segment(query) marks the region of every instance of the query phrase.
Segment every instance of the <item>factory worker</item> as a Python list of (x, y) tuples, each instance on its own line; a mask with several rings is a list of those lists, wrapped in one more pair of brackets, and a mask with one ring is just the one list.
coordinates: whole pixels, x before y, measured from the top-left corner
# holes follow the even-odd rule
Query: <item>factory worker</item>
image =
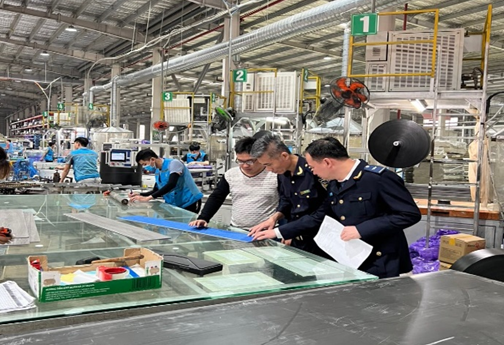
[(50, 142), (48, 145), (48, 147), (45, 152), (43, 156), (41, 157), (40, 161), (51, 162), (55, 161), (54, 160), (54, 147), (55, 143), (54, 142)]
[[(254, 240), (275, 239), (280, 239), (285, 243), (318, 255), (326, 255), (315, 243), (313, 239), (318, 230), (318, 224), (311, 227), (305, 225), (304, 219), (318, 209), (323, 203), (327, 194), (318, 177), (314, 176), (305, 159), (298, 155), (292, 154), (280, 137), (271, 133), (267, 133), (255, 141), (250, 154), (265, 166), (267, 170), (277, 174), (279, 186), (280, 200), (275, 213), (266, 220), (251, 228), (249, 234)], [(277, 223), (283, 219), (287, 220), (287, 224), (283, 224), (276, 227)]]
[(230, 194), (232, 203), (231, 212), (231, 225), (238, 228), (247, 229), (269, 218), (275, 211), (278, 205), (279, 198), (278, 193), (278, 184), (276, 174), (270, 172), (260, 163), (249, 154), (256, 139), (251, 137), (247, 137), (239, 140), (235, 143), (236, 162), (238, 166), (228, 170), (220, 180), (215, 189), (209, 197), (204, 207), (197, 220), (188, 224), (195, 227), (206, 227), (211, 218), (215, 215), (224, 202), (227, 196)]
[(207, 165), (209, 164), (209, 160), (208, 156), (205, 152), (200, 149), (200, 144), (196, 142), (193, 142), (189, 147), (190, 152), (183, 156), (182, 159), (185, 163), (192, 165)]
[(159, 158), (157, 154), (150, 149), (145, 149), (138, 152), (136, 158), (136, 162), (143, 166), (150, 166), (155, 169), (156, 179), (156, 184), (153, 190), (143, 193), (130, 195), (131, 201), (148, 201), (159, 197), (163, 197), (166, 203), (197, 213), (201, 206), (201, 200), (203, 195), (199, 190), (186, 166), (179, 160), (167, 158)]
[(363, 160), (349, 158), (347, 151), (343, 145), (335, 138), (328, 137), (313, 142), (306, 148), (306, 159), (314, 174), (330, 182), (328, 188), (329, 195), (323, 207), (311, 217), (313, 222), (305, 222), (309, 226), (320, 225), (325, 215), (332, 217), (345, 226), (340, 236), (343, 241), (348, 241), (354, 239), (360, 239), (374, 247), (372, 253), (358, 269), (382, 278), (393, 277), (412, 271), (412, 265), (409, 254), (407, 241), (403, 230), (417, 223), (421, 218), (420, 212), (415, 202), (399, 176), (384, 167), (369, 165)]
[(66, 158), (65, 165), (62, 172), (60, 181), (64, 181), (69, 172), (71, 166), (73, 167), (74, 173), (74, 181), (81, 183), (101, 183), (101, 180), (97, 165), (98, 155), (96, 152), (88, 148), (89, 140), (83, 137), (77, 137), (73, 143), (74, 149)]

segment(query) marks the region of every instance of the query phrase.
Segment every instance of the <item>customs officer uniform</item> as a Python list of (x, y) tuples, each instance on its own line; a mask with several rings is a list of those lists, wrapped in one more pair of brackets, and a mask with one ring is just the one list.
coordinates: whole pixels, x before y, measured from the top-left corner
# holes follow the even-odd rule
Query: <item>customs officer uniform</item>
[(319, 224), (314, 224), (310, 227), (305, 223), (306, 217), (310, 215), (323, 205), (327, 196), (327, 192), (320, 182), (318, 177), (313, 174), (307, 163), (305, 158), (298, 156), (298, 161), (293, 174), (289, 171), (278, 176), (278, 184), (280, 199), (277, 211), (282, 213), (288, 222), (275, 229), (278, 238), (292, 239), (291, 245), (309, 252), (320, 255), (326, 255), (315, 243), (313, 239), (317, 232)]
[(384, 167), (369, 165), (361, 159), (357, 166), (351, 174), (348, 180), (343, 182), (331, 181), (328, 187), (329, 194), (324, 206), (314, 215), (320, 223), (325, 215), (332, 217), (345, 226), (355, 226), (361, 236), (361, 240), (373, 246), (372, 252), (359, 269), (382, 278), (397, 276), (402, 273), (410, 272), (412, 268), (407, 241), (404, 233), (404, 229), (413, 225), (421, 219), (421, 214), (411, 195), (404, 185), (404, 181), (399, 176)]

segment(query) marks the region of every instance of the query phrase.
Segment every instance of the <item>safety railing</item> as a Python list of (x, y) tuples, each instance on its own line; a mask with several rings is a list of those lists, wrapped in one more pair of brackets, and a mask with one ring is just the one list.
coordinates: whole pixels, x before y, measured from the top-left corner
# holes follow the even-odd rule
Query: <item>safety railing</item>
[[(423, 10), (410, 10), (406, 11), (384, 12), (377, 13), (379, 17), (382, 16), (410, 15), (428, 13), (434, 13), (434, 27), (433, 38), (429, 40), (414, 40), (394, 41), (372, 42), (363, 42), (355, 43), (353, 34), (350, 36), (349, 45), (349, 60), (347, 74), (348, 77), (358, 78), (389, 77), (405, 77), (428, 76), (432, 78), (435, 78), (436, 68), (437, 42), (439, 18), (439, 9), (427, 9)], [(398, 45), (413, 44), (424, 44), (429, 42), (432, 46), (431, 70), (429, 72), (407, 73), (395, 73), (373, 74), (352, 74), (354, 47)]]
[(481, 56), (474, 58), (464, 58), (463, 61), (478, 61), (482, 62), (480, 67), (483, 71), (485, 67), (486, 49), (486, 45), (490, 40), (492, 20), (492, 13), (493, 7), (491, 3), (488, 7), (487, 14), (484, 26), (483, 31), (479, 32), (468, 32), (467, 34), (470, 36), (482, 36)]
[[(315, 101), (315, 109), (318, 109), (320, 107), (321, 91), (321, 79), (319, 76), (308, 70), (303, 68), (300, 75), (299, 102), (299, 114), (303, 113), (303, 101), (307, 101), (310, 100)], [(311, 80), (315, 81), (316, 85), (315, 90), (315, 95), (307, 95), (305, 88), (305, 79), (309, 81)], [(305, 78), (305, 73), (308, 73), (308, 76)]]

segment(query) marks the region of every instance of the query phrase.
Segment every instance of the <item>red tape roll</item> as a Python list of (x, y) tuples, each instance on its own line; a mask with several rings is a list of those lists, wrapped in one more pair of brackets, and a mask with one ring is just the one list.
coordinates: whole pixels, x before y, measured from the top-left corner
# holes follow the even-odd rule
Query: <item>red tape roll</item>
[(126, 278), (128, 274), (128, 270), (122, 267), (108, 267), (100, 266), (97, 270), (97, 274), (98, 278), (102, 281), (108, 281), (113, 280), (122, 279)]

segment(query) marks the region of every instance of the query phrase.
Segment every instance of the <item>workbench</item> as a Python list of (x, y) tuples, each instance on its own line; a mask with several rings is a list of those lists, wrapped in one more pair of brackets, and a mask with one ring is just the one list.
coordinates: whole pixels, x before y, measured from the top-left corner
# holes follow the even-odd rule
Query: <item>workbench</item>
[(158, 313), (154, 310), (146, 311), (145, 315), (101, 322), (88, 322), (75, 327), (60, 327), (55, 323), (48, 330), (25, 333), (0, 339), (0, 344), (20, 344), (35, 343), (39, 345), (94, 344), (120, 345), (127, 344), (167, 344), (174, 345), (203, 344), (207, 345), (234, 344), (255, 345), (296, 344), (409, 345), (502, 345), (504, 341), (502, 326), (504, 303), (504, 284), (454, 271), (444, 271), (413, 276), (286, 293), (274, 296), (245, 298), (244, 300), (201, 307), (195, 306), (185, 309)]
[[(75, 322), (82, 322), (118, 312), (120, 316), (142, 313), (139, 308), (177, 305), (200, 301), (225, 301), (238, 296), (258, 295), (292, 290), (334, 285), (360, 281), (376, 280), (376, 277), (271, 240), (248, 243), (165, 227), (128, 222), (119, 218), (127, 216), (140, 216), (170, 220), (186, 224), (197, 217), (194, 213), (156, 201), (125, 206), (112, 199), (99, 194), (49, 194), (24, 196), (3, 196), (0, 205), (0, 210), (13, 209), (22, 209), (34, 214), (38, 231), (40, 235), (40, 241), (20, 246), (0, 246), (0, 282), (11, 280), (30, 293), (27, 276), (27, 255), (47, 255), (49, 264), (54, 267), (73, 265), (78, 260), (92, 257), (109, 258), (122, 256), (124, 248), (139, 246), (192, 257), (223, 263), (223, 270), (200, 277), (195, 274), (175, 269), (164, 268), (162, 272), (163, 283), (161, 289), (43, 303), (37, 302), (37, 308), (0, 315), (0, 334), (17, 333), (25, 330), (45, 327), (45, 321), (51, 325), (68, 321), (69, 314)], [(122, 224), (135, 225), (150, 234), (155, 233), (165, 235), (166, 239), (158, 239), (140, 243), (134, 239), (91, 223), (64, 216), (81, 213), (95, 215), (118, 221), (118, 229)], [(218, 224), (209, 224), (214, 227), (229, 228)], [(238, 232), (246, 233), (239, 229), (229, 229)]]

